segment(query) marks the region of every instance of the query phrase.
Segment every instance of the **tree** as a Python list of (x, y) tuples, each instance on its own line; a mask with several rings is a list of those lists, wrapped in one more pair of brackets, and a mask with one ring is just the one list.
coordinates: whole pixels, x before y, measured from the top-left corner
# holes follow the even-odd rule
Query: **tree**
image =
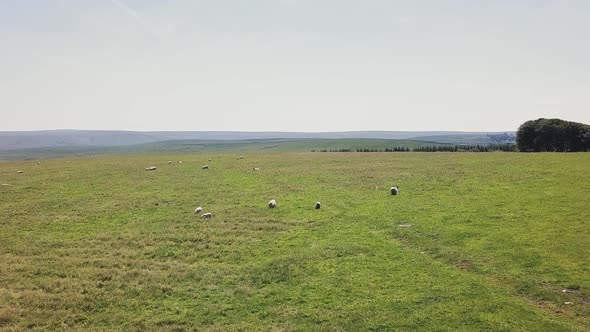
[(586, 151), (590, 151), (590, 126), (585, 124), (561, 120), (562, 119), (547, 119), (542, 118), (535, 120), (531, 120), (524, 123), (518, 128), (516, 141), (518, 149), (523, 152), (540, 152), (544, 151), (555, 152), (563, 152)]

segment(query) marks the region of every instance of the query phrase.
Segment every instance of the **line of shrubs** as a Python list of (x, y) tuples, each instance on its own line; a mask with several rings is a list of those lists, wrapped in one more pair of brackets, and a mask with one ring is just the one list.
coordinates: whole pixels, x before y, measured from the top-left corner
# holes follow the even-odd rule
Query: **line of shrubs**
[(494, 152), (496, 151), (513, 152), (517, 151), (515, 144), (505, 143), (507, 144), (477, 145), (442, 145), (424, 146), (412, 148), (402, 146), (398, 146), (390, 148), (358, 148), (360, 149), (342, 148), (320, 149), (318, 150), (312, 149), (311, 152)]

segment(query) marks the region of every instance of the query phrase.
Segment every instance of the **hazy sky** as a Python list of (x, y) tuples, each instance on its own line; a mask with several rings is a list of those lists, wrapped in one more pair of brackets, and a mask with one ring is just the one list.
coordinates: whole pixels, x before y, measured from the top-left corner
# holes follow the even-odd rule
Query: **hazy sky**
[(449, 1), (341, 0), (209, 0), (0, 0), (0, 130), (75, 129), (309, 131), (380, 130), (455, 130), (478, 131), (515, 130), (523, 121), (540, 117), (557, 117), (590, 124), (590, 1), (544, 0)]

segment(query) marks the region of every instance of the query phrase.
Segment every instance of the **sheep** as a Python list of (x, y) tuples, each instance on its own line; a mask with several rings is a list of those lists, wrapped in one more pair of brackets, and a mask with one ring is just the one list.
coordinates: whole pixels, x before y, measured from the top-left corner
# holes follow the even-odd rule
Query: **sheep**
[(204, 165), (203, 167), (202, 165), (202, 169), (209, 169), (209, 166), (208, 165)]
[(172, 164), (172, 161), (170, 160), (169, 159), (168, 164)]
[(202, 207), (198, 207), (194, 210), (194, 214), (196, 214), (203, 211), (203, 208)]
[(254, 167), (253, 170), (256, 171), (260, 171), (260, 168), (256, 167)]
[(178, 161), (179, 165), (180, 164), (184, 163), (182, 161)]
[(316, 209), (320, 209), (321, 205), (319, 201), (317, 203), (316, 201), (315, 208)]
[(239, 160), (244, 158), (244, 156), (239, 156), (237, 159)]
[(205, 213), (200, 217), (203, 218), (212, 218), (212, 213)]
[(21, 170), (18, 170), (17, 173), (20, 174), (25, 173)]
[(397, 195), (398, 193), (398, 187), (396, 186), (392, 186), (390, 190), (392, 196), (393, 195)]
[(152, 171), (157, 169), (157, 167), (155, 166), (149, 166), (151, 167), (146, 167), (145, 170), (148, 171)]
[(268, 206), (271, 208), (275, 208), (276, 206), (276, 200), (273, 199), (269, 201)]

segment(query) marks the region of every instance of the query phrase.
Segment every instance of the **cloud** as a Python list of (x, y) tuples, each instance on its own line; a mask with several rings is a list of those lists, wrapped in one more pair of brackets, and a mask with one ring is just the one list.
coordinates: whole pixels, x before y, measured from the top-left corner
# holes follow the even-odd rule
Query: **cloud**
[(111, 3), (115, 6), (119, 8), (123, 11), (128, 15), (132, 17), (143, 30), (147, 32), (160, 42), (163, 38), (162, 34), (156, 29), (137, 11), (129, 6), (121, 0), (111, 0)]
[(128, 14), (133, 17), (139, 21), (142, 21), (142, 19), (138, 12), (133, 9), (127, 5), (123, 2), (119, 0), (111, 0), (112, 3), (116, 6), (120, 8)]

